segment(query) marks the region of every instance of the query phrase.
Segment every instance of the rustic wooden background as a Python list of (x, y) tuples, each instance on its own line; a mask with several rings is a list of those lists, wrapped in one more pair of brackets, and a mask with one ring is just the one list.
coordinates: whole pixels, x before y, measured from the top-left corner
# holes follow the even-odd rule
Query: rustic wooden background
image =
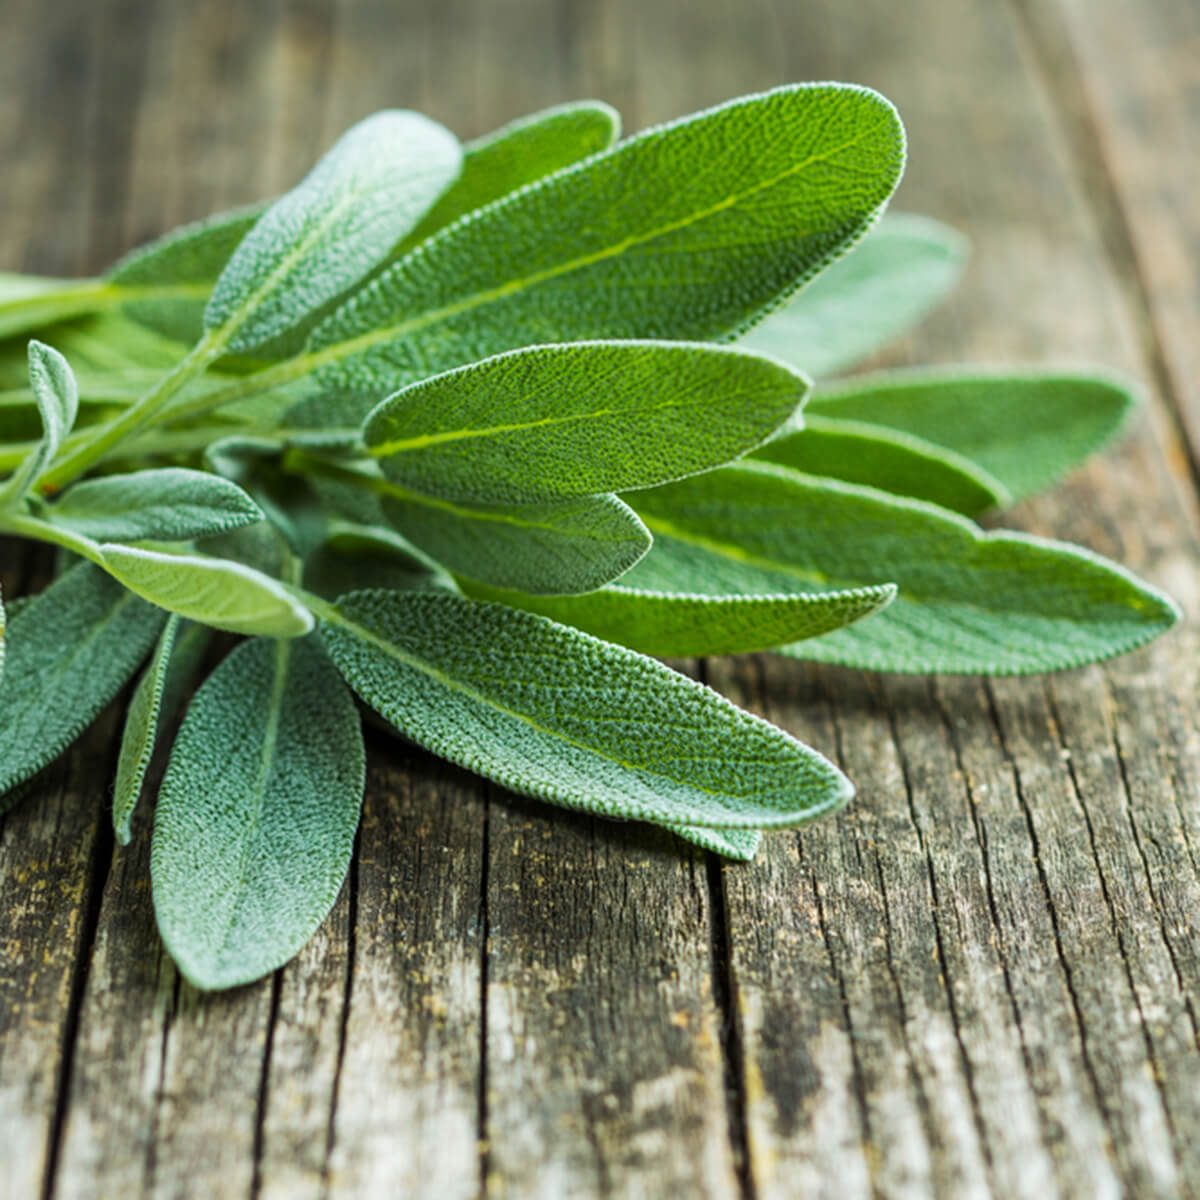
[[(611, 826), (518, 800), (395, 742), (373, 738), (368, 802), (351, 881), (326, 925), (298, 961), (260, 985), (206, 998), (181, 985), (152, 930), (144, 819), (133, 847), (114, 851), (106, 806), (116, 724), (107, 719), (0, 828), (0, 1192), (6, 1197), (664, 1197), (1185, 1196), (1200, 1192), (1200, 778), (1195, 627), (1185, 627), (1157, 646), (1111, 665), (1041, 681), (890, 680), (760, 658), (707, 664), (709, 681), (839, 758), (861, 787), (850, 811), (801, 835), (775, 835), (756, 865), (730, 868), (649, 830)], [(953, 221), (978, 247), (963, 291), (890, 361), (1099, 361), (1131, 370), (1148, 383), (1150, 407), (1120, 449), (1010, 519), (1021, 527), (1071, 537), (1133, 565), (1197, 611), (1200, 401), (1200, 6), (1193, 0), (404, 0), (4, 0), (0, 7), (0, 267), (87, 272), (170, 225), (289, 185), (345, 125), (384, 104), (420, 107), (467, 137), (546, 104), (591, 94), (618, 105), (630, 129), (782, 80), (838, 77), (875, 84), (899, 103), (912, 135), (902, 204)]]

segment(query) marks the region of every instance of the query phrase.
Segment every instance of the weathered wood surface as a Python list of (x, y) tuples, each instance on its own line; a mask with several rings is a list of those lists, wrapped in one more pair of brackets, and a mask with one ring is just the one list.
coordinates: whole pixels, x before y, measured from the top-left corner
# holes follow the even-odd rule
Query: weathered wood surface
[[(351, 881), (318, 938), (271, 982), (208, 998), (181, 984), (153, 935), (144, 819), (130, 850), (114, 850), (105, 811), (112, 724), (103, 724), (0, 825), (0, 1197), (702, 1196), (1193, 1196), (1200, 1192), (1200, 737), (1196, 708), (1197, 634), (1188, 626), (1157, 646), (1113, 664), (1042, 681), (889, 680), (759, 658), (706, 664), (709, 681), (840, 758), (861, 788), (850, 811), (801, 835), (774, 835), (757, 865), (726, 868), (651, 831), (603, 824), (516, 800), (382, 737), (372, 737), (369, 797)], [(84, 4), (6, 0), (0, 11), (0, 265), (65, 274), (93, 269), (170, 224), (286, 186), (346, 123), (385, 103), (418, 106), (470, 136), (535, 107), (590, 93), (617, 103), (631, 128), (787, 79), (844, 77), (878, 85), (902, 107), (913, 151), (901, 201), (969, 231), (977, 247), (963, 292), (890, 360), (1097, 360), (1135, 372), (1152, 386), (1149, 408), (1123, 446), (1010, 520), (1114, 554), (1200, 610), (1196, 470), (1200, 457), (1200, 12), (1192, 0), (937, 0), (781, 3), (329, 0), (97, 0)], [(24, 565), (10, 562), (4, 591), (19, 590)]]

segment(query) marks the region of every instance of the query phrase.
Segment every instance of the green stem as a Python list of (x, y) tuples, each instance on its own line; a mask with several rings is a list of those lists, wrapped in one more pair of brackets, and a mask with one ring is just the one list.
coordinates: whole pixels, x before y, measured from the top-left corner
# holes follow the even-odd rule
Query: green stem
[(58, 546), (72, 551), (100, 566), (104, 564), (98, 543), (89, 538), (64, 528), (25, 514), (8, 514), (0, 518), (0, 532), (7, 533)]
[(228, 404), (255, 396), (295, 381), (307, 375), (328, 357), (317, 352), (297, 356), (246, 376), (224, 388), (195, 397), (172, 406), (168, 415), (171, 421), (205, 414)]
[(89, 435), (78, 447), (61, 459), (42, 475), (36, 486), (42, 491), (55, 492), (74, 480), (112, 451), (121, 442), (153, 421), (180, 389), (203, 372), (220, 354), (232, 330), (222, 329), (205, 333), (184, 359), (163, 376), (154, 388), (108, 423)]

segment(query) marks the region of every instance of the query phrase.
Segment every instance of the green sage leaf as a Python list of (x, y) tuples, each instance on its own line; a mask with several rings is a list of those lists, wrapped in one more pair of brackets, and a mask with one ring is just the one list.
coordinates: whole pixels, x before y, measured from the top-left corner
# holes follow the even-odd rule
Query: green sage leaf
[(105, 543), (99, 548), (105, 569), (136, 594), (169, 611), (213, 627), (236, 633), (281, 638), (301, 637), (313, 627), (312, 615), (277, 581), (243, 564), (223, 559), (186, 554), (176, 554)]
[(807, 380), (780, 363), (731, 348), (679, 342), (585, 342), (520, 349), (413, 384), (380, 403), (364, 424), (362, 440), (387, 477), (418, 491), (456, 501), (509, 504), (530, 503), (645, 487), (702, 471), (738, 457), (757, 446), (794, 413), (807, 388)]
[(172, 752), (155, 811), (151, 858), (152, 893), (159, 932), (182, 974), (199, 989), (227, 988), (255, 980), (287, 962), (308, 940), (333, 906), (349, 866), (364, 788), (365, 759), (359, 717), (351, 696), (315, 639), (276, 641), (254, 639), (237, 646), (201, 687), (189, 707)]
[[(0, 793), (5, 793), (55, 760), (93, 721), (124, 685), (155, 643), (166, 616), (134, 596), (91, 564), (81, 563), (71, 568), (40, 594), (22, 606), (8, 625), (6, 663), (0, 687)], [(8, 798), (0, 795), (0, 812), (8, 806)]]
[(29, 378), (42, 424), (42, 436), (0, 491), (0, 506), (18, 504), (52, 459), (73, 426), (78, 410), (78, 392), (75, 380), (67, 361), (58, 351), (36, 340), (31, 340), (28, 347)]
[(610, 817), (722, 828), (752, 828), (799, 824), (840, 806), (853, 793), (849, 782), (832, 764), (779, 729), (739, 709), (714, 692), (655, 661), (536, 616), (449, 595), (370, 591), (352, 594), (323, 616), (323, 634), (335, 663), (360, 697), (405, 735), (440, 756), (523, 794)]
[(817, 377), (825, 377), (852, 366), (915, 325), (953, 289), (960, 279), (967, 257), (967, 240), (950, 228), (926, 217), (888, 213), (855, 249), (821, 275), (811, 286), (744, 336), (741, 343), (752, 350), (773, 354)]
[(903, 131), (893, 107), (875, 92), (849, 85), (796, 85), (741, 99), (645, 133), (503, 199), (430, 239), (359, 292), (316, 329), (300, 369), (314, 369), (326, 388), (384, 396), (399, 386), (498, 352), (530, 344), (600, 338), (722, 339), (740, 331), (847, 250), (871, 225), (899, 179), (904, 159)]
[(223, 343), (230, 351), (245, 351), (276, 336), (366, 276), (387, 255), (459, 173), (462, 153), (456, 140), (443, 127), (416, 112), (384, 111), (369, 117), (345, 133), (299, 185), (271, 205), (237, 247), (216, 284), (205, 312), (205, 326), (209, 331), (223, 330)]
[(655, 588), (685, 579), (696, 592), (810, 591), (893, 582), (900, 588), (896, 601), (871, 619), (788, 649), (796, 657), (869, 669), (915, 673), (1018, 674), (1058, 670), (1104, 659), (1138, 647), (1171, 627), (1180, 616), (1172, 600), (1116, 565), (1081, 548), (1012, 532), (984, 533), (965, 518), (925, 503), (837, 481), (810, 477), (772, 464), (747, 462), (638, 495), (638, 509), (656, 539), (654, 549), (625, 579), (629, 586)]
[(178, 541), (219, 534), (262, 519), (264, 513), (238, 485), (211, 473), (176, 467), (164, 467), (85, 480), (69, 488), (49, 511), (50, 519), (94, 540), (122, 542), (144, 540)]
[(961, 369), (875, 373), (818, 392), (812, 399), (814, 415), (874, 424), (922, 438), (970, 460), (1003, 484), (1012, 499), (1020, 499), (1057, 481), (1074, 466), (1112, 440), (1137, 406), (1136, 386), (1118, 375), (1094, 373)]
[(0, 272), (0, 338), (13, 338), (18, 335), (42, 332), (60, 322), (115, 306), (119, 299), (102, 280), (87, 279), (81, 280), (52, 278)]
[(120, 844), (129, 845), (132, 834), (132, 820), (155, 749), (160, 723), (170, 720), (201, 663), (211, 635), (205, 626), (191, 624), (178, 636), (181, 619), (173, 614), (167, 622), (151, 660), (141, 677), (130, 701), (122, 734), (113, 789), (112, 817), (115, 835)]

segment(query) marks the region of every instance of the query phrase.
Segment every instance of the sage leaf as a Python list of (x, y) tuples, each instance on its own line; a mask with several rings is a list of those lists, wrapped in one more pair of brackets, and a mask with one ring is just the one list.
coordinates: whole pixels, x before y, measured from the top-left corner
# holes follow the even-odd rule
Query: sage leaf
[[(5, 793), (55, 760), (86, 729), (126, 683), (153, 646), (166, 616), (129, 593), (92, 564), (78, 563), (20, 609), (8, 624), (6, 663), (0, 686), (0, 792)], [(0, 794), (0, 812), (9, 806), (10, 798)]]
[(21, 274), (0, 272), (0, 338), (12, 338), (22, 334), (41, 332), (58, 323), (115, 305), (118, 297), (101, 281), (48, 278)]
[(313, 934), (333, 905), (349, 867), (364, 789), (365, 761), (360, 722), (353, 700), (315, 638), (282, 641), (250, 640), (236, 647), (200, 688), (188, 709), (172, 751), (155, 812), (151, 857), (152, 896), (160, 935), (184, 977), (201, 989), (229, 988), (257, 979), (287, 962)]
[(746, 462), (638, 495), (638, 510), (655, 537), (655, 548), (625, 580), (632, 586), (653, 588), (685, 578), (699, 592), (818, 590), (892, 582), (899, 586), (898, 599), (871, 619), (787, 649), (795, 657), (870, 669), (911, 673), (1025, 674), (1079, 666), (1131, 650), (1170, 628), (1180, 616), (1172, 601), (1122, 568), (1081, 548), (1013, 532), (984, 533), (965, 518), (928, 504), (837, 481), (806, 476), (772, 464)]
[(808, 473), (875, 487), (896, 494), (925, 500), (967, 515), (975, 515), (1012, 499), (1007, 488), (982, 468), (953, 451), (900, 431), (856, 421), (845, 421), (806, 415), (803, 430), (774, 439), (752, 456)]
[(219, 332), (226, 349), (243, 352), (277, 335), (370, 273), (455, 178), (461, 167), (460, 145), (446, 129), (418, 113), (386, 110), (369, 117), (346, 132), (302, 182), (271, 205), (237, 247), (216, 284), (204, 315), (206, 329)]
[(945, 297), (959, 281), (967, 258), (967, 240), (950, 228), (929, 218), (889, 212), (856, 248), (821, 275), (812, 285), (745, 335), (741, 343), (748, 348), (775, 355), (820, 379), (852, 366), (912, 327)]
[(747, 595), (700, 595), (686, 590), (692, 580), (684, 575), (682, 591), (654, 591), (616, 584), (583, 595), (533, 596), (464, 581), (464, 590), (470, 595), (542, 615), (642, 653), (663, 657), (681, 657), (744, 653), (765, 650), (828, 633), (879, 611), (895, 598), (894, 584), (811, 593)]
[(237, 484), (206, 472), (176, 467), (163, 467), (85, 480), (70, 487), (47, 513), (51, 520), (95, 540), (125, 542), (143, 540), (179, 541), (219, 534), (262, 519), (264, 513)]
[(581, 101), (553, 107), (513, 121), (493, 133), (465, 144), (461, 174), (398, 247), (393, 256), (402, 254), (458, 218), (520, 188), (611, 146), (621, 131), (619, 114), (610, 106), (600, 101)]
[(75, 379), (65, 358), (56, 350), (36, 340), (31, 340), (28, 346), (28, 366), (30, 382), (42, 425), (42, 437), (27, 455), (19, 467), (0, 490), (0, 507), (18, 504), (54, 456), (73, 426), (78, 410), (78, 392)]
[(754, 859), (762, 839), (762, 831), (751, 829), (725, 829), (691, 826), (667, 825), (671, 832), (684, 839), (728, 858), (748, 862)]
[(463, 502), (522, 504), (645, 487), (702, 471), (737, 458), (760, 444), (796, 410), (808, 386), (806, 379), (776, 361), (730, 348), (689, 343), (629, 341), (548, 345), (513, 351), (411, 385), (379, 404), (364, 424), (362, 440), (387, 477), (421, 492)]
[(392, 530), (342, 525), (334, 527), (324, 542), (305, 560), (303, 581), (306, 588), (325, 598), (334, 599), (353, 591), (374, 588), (395, 590), (426, 589), (457, 590), (454, 580), (448, 573)]
[(312, 615), (277, 581), (241, 563), (189, 554), (177, 554), (105, 543), (99, 548), (105, 569), (133, 592), (169, 611), (213, 627), (236, 633), (281, 638), (301, 637), (313, 627)]
[(1011, 499), (1020, 499), (1050, 485), (1117, 435), (1137, 406), (1136, 385), (1112, 373), (987, 370), (972, 368), (875, 373), (818, 392), (811, 401), (815, 413), (825, 417), (864, 422), (911, 434), (967, 458), (1004, 485)]
[(365, 591), (353, 594), (322, 615), (324, 636), (334, 662), (360, 697), (405, 735), (440, 756), (522, 794), (609, 817), (722, 828), (753, 828), (799, 824), (843, 804), (853, 790), (834, 765), (778, 728), (739, 709), (714, 692), (655, 661), (536, 616), (453, 596), (429, 593)]
[(131, 699), (123, 728), (113, 789), (112, 819), (116, 838), (121, 845), (129, 845), (132, 834), (132, 820), (155, 749), (160, 724), (173, 716), (198, 668), (209, 643), (210, 633), (203, 625), (188, 624), (180, 636), (181, 619), (174, 614), (168, 619), (151, 660), (141, 677)]
[(393, 486), (383, 497), (383, 510), (390, 523), (404, 536), (450, 570), (483, 583), (538, 594), (592, 591), (619, 577), (647, 552), (652, 539), (637, 515), (616, 496), (602, 495), (528, 506), (493, 506), (453, 504)]
[(741, 99), (644, 133), (480, 210), (472, 219), (451, 225), (383, 273), (316, 328), (300, 369), (313, 370), (325, 388), (384, 396), (405, 383), (523, 345), (597, 338), (720, 339), (736, 334), (846, 251), (870, 227), (898, 181), (904, 161), (904, 135), (893, 106), (873, 91), (845, 84), (795, 85)]

